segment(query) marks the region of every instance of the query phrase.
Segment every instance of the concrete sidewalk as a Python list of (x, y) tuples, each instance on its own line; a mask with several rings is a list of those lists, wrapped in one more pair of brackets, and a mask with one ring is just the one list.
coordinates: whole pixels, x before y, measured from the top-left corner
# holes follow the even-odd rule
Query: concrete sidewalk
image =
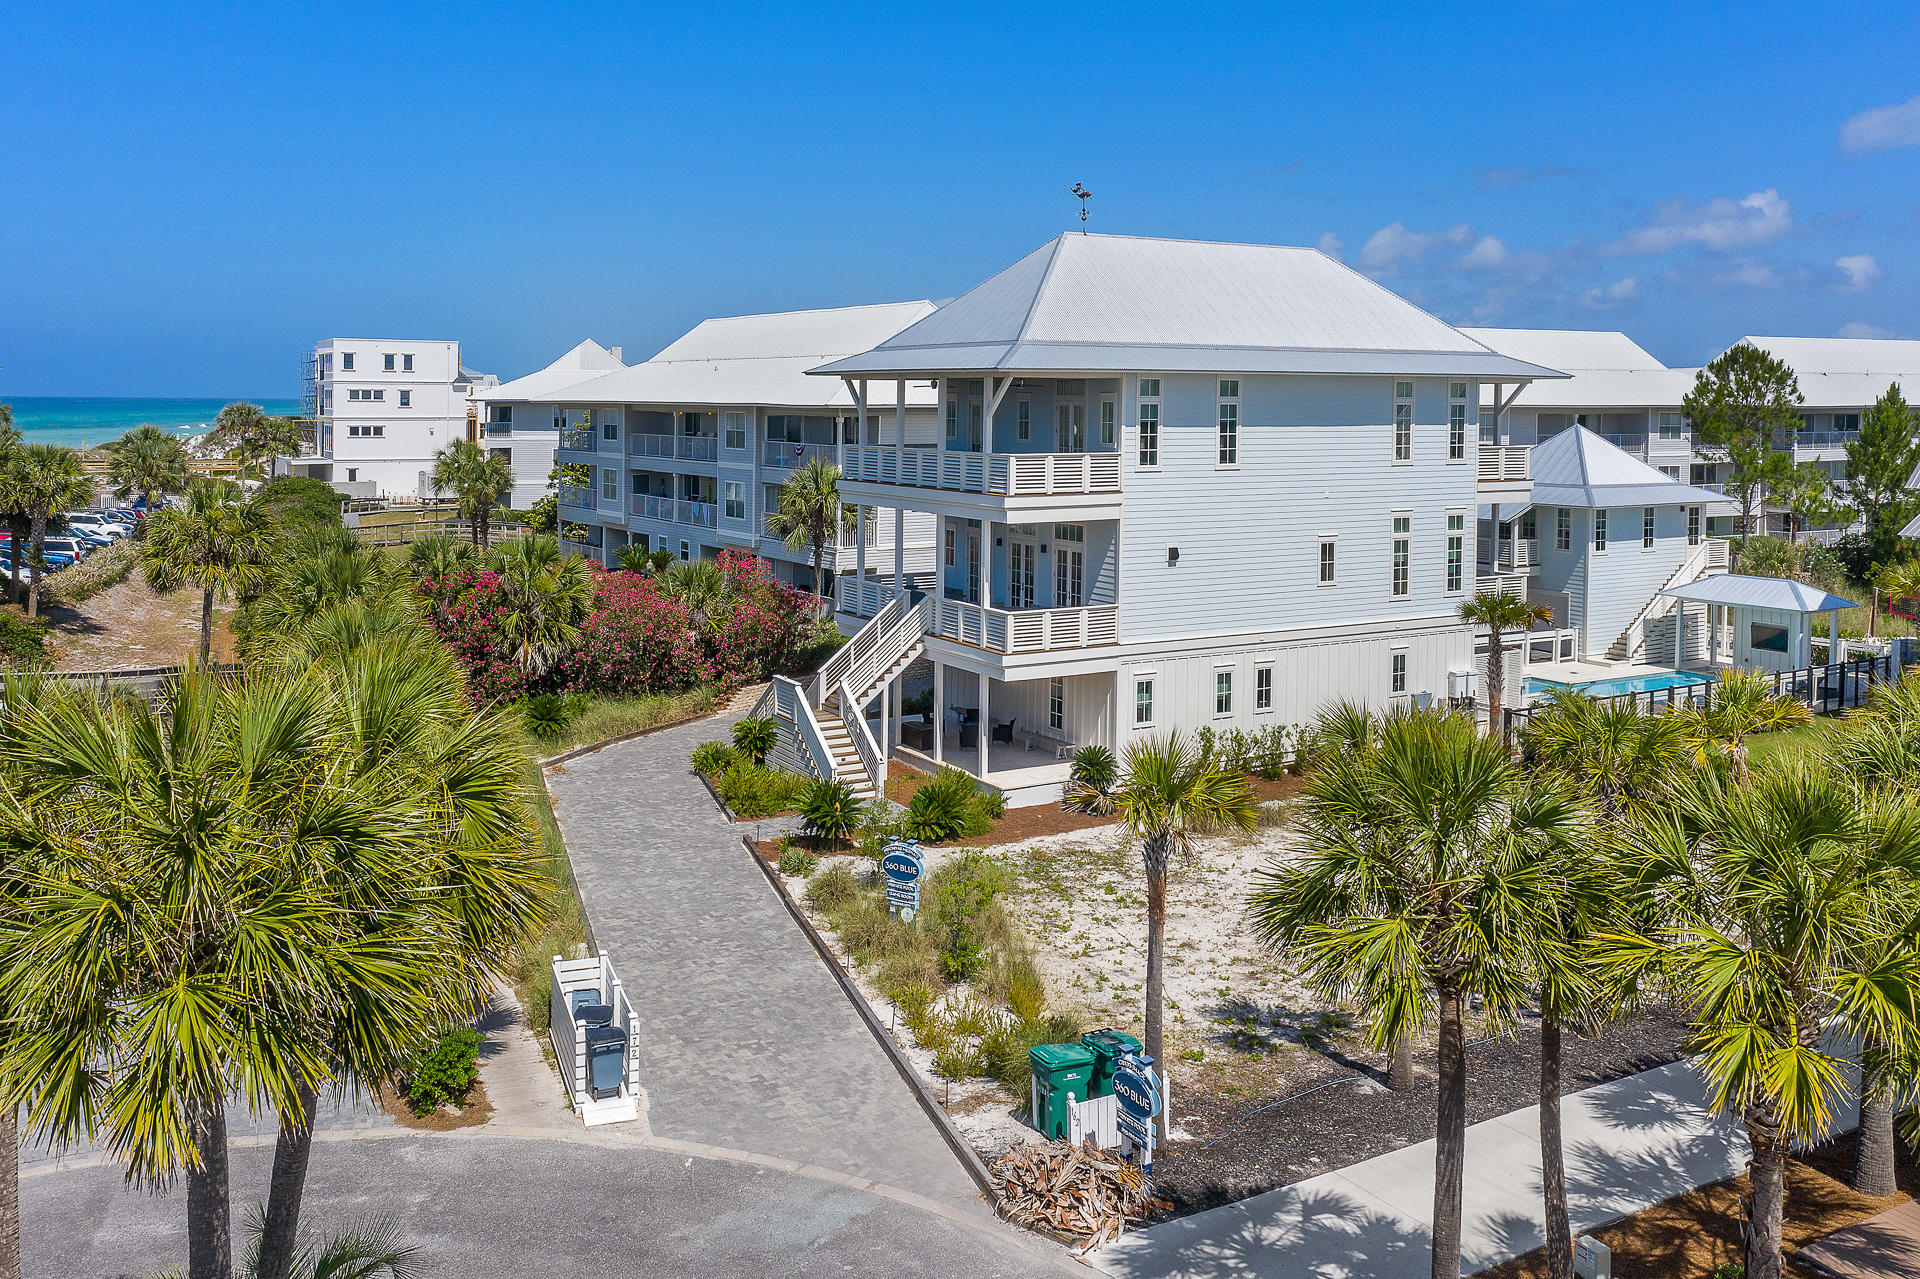
[[(1427, 1141), (1274, 1191), (1140, 1231), (1103, 1250), (1092, 1260), (1108, 1274), (1133, 1279), (1168, 1276), (1256, 1276), (1267, 1279), (1426, 1279), (1430, 1274), (1431, 1213), (1434, 1184), (1434, 1142)], [(1704, 1083), (1683, 1061), (1566, 1096), (1562, 1116), (1570, 1212), (1576, 1234), (1744, 1170), (1749, 1153), (1744, 1134), (1709, 1114)], [(1463, 1270), (1468, 1275), (1544, 1244), (1538, 1108), (1525, 1108), (1469, 1128), (1464, 1193)]]

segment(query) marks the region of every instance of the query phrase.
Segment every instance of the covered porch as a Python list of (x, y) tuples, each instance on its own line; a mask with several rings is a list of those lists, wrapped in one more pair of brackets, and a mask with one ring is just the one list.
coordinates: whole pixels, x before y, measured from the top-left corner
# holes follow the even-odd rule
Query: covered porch
[(1812, 585), (1788, 579), (1722, 573), (1662, 591), (1675, 602), (1669, 651), (1656, 658), (1650, 643), (1648, 657), (1655, 660), (1670, 658), (1673, 670), (1756, 669), (1769, 672), (1798, 671), (1814, 666), (1814, 634), (1819, 616), (1825, 614), (1825, 633), (1829, 641), (1838, 636), (1840, 613), (1856, 604)]

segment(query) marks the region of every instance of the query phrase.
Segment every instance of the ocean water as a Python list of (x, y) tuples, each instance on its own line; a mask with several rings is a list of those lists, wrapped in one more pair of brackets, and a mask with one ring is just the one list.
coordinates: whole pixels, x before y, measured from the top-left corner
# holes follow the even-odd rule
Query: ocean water
[[(15, 425), (20, 428), (27, 442), (87, 447), (115, 439), (137, 424), (152, 423), (189, 438), (209, 431), (220, 410), (235, 399), (90, 397), (0, 397), (12, 407)], [(300, 411), (297, 399), (251, 399), (270, 415), (291, 416)]]

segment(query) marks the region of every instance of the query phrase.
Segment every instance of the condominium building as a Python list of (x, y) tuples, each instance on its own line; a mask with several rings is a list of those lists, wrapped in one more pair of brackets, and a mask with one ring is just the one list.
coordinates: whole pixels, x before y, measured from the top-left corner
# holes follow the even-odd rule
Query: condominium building
[(621, 346), (605, 347), (591, 340), (584, 340), (544, 368), (477, 393), (480, 420), (475, 437), (492, 453), (508, 460), (514, 480), (509, 506), (523, 511), (547, 493), (557, 466), (562, 417), (550, 398), (555, 392), (624, 368)]
[[(808, 368), (867, 349), (932, 312), (930, 302), (901, 303), (704, 320), (647, 362), (567, 379), (543, 379), (545, 372), (496, 388), (487, 395), (489, 444), (496, 424), (520, 430), (522, 422), (554, 423), (563, 475), (558, 497), (561, 523), (577, 537), (570, 548), (611, 564), (625, 546), (668, 551), (683, 559), (710, 558), (726, 547), (752, 550), (768, 559), (783, 582), (813, 589), (812, 548), (791, 548), (767, 527), (784, 481), (809, 459), (835, 460), (842, 442), (858, 443), (853, 396), (839, 381), (807, 377)], [(848, 506), (846, 526), (825, 550), (822, 565), (831, 579), (871, 563), (909, 574), (930, 574), (934, 556), (933, 518), (869, 503)], [(934, 392), (925, 379), (906, 383), (898, 396), (870, 402), (868, 430), (872, 437), (931, 444), (935, 435)]]
[(357, 497), (413, 500), (429, 493), (433, 456), (452, 441), (467, 438), (476, 410), (474, 395), (497, 383), (497, 378), (462, 366), (458, 341), (336, 338), (320, 341), (306, 359), (302, 417), (305, 439), (302, 454), (285, 463), (290, 472), (326, 480), (341, 492)]

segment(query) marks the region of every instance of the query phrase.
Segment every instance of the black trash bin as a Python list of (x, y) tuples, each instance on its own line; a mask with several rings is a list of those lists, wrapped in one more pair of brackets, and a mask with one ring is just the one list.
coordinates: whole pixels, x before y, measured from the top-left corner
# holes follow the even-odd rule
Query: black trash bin
[(624, 1066), (627, 1044), (627, 1033), (623, 1028), (607, 1025), (589, 1027), (586, 1032), (586, 1046), (589, 1093), (594, 1100), (601, 1100), (618, 1096), (624, 1076)]
[(567, 993), (569, 1010), (577, 1016), (582, 1005), (598, 1005), (602, 1003), (600, 993), (597, 988), (580, 988)]

